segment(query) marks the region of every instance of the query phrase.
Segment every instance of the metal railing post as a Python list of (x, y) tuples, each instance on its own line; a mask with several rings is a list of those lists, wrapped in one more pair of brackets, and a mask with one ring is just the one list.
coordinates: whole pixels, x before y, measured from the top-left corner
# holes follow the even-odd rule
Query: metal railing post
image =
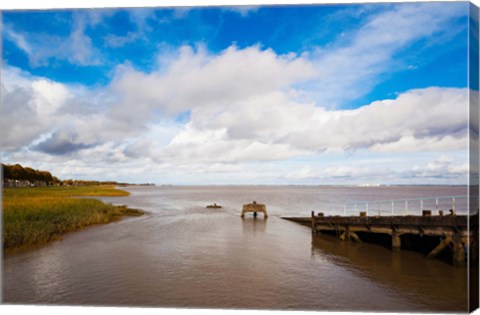
[(394, 201), (390, 201), (392, 202), (392, 217), (394, 214)]

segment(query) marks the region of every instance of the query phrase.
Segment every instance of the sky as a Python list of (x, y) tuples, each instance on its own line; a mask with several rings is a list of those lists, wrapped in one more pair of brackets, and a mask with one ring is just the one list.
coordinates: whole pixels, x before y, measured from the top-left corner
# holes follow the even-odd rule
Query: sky
[(336, 185), (381, 184), (466, 184), (468, 179), (468, 2), (431, 2), (427, 3), (388, 3), (270, 6), (239, 6), (8, 11), (2, 11), (2, 52), (1, 85), (2, 120), (1, 151), (3, 163), (16, 163), (51, 172), (61, 179), (115, 180), (124, 182), (187, 185), (241, 184)]

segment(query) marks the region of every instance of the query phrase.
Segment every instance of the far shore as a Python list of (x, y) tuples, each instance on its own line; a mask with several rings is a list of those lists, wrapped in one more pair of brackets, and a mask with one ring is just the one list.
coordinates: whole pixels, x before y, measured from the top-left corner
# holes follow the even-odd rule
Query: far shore
[(22, 249), (26, 249), (60, 239), (64, 234), (90, 226), (101, 224), (106, 224), (120, 220), (126, 217), (141, 216), (148, 213), (142, 210), (129, 208), (125, 206), (116, 206), (106, 203), (94, 198), (74, 198), (78, 197), (92, 197), (129, 196), (128, 192), (120, 190), (113, 186), (95, 185), (94, 186), (50, 187), (2, 188), (3, 200), (2, 204), (3, 212), (3, 249), (5, 254)]

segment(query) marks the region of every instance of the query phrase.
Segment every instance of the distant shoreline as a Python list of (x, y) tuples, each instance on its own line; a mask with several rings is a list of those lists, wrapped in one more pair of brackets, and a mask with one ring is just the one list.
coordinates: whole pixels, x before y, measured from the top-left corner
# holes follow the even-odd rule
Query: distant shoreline
[[(316, 187), (346, 187), (351, 188), (353, 187), (364, 188), (403, 187), (468, 187), (474, 185), (464, 184), (408, 184), (390, 184), (370, 185), (354, 184), (350, 185), (328, 184), (155, 184), (153, 185), (149, 185), (151, 187), (161, 188), (176, 187), (250, 187)], [(144, 187), (148, 185), (140, 185), (133, 184), (121, 187), (126, 187), (130, 186), (135, 187)]]

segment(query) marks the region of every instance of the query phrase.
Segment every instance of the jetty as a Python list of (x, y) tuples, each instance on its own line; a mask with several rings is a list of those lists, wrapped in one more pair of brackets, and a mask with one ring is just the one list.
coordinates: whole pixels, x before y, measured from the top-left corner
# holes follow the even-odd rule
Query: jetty
[(267, 209), (266, 210), (266, 205), (257, 203), (258, 202), (254, 201), (251, 203), (243, 205), (241, 217), (244, 218), (246, 213), (251, 212), (253, 212), (254, 217), (257, 217), (257, 213), (262, 211), (264, 218), (268, 218)]
[(343, 241), (383, 243), (387, 241), (389, 246), (393, 251), (397, 251), (414, 247), (425, 253), (428, 260), (437, 257), (444, 249), (449, 248), (451, 253), (450, 258), (453, 265), (462, 267), (466, 265), (468, 261), (478, 261), (478, 224), (479, 220), (478, 211), (473, 215), (457, 215), (454, 210), (450, 209), (449, 213), (444, 216), (444, 211), (438, 210), (434, 215), (431, 210), (424, 210), (418, 215), (393, 215), (383, 216), (376, 214), (368, 215), (367, 211), (362, 211), (356, 215), (342, 215), (325, 216), (323, 212), (315, 214), (313, 210), (310, 217), (281, 217), (284, 219), (310, 226), (313, 234), (330, 234)]

